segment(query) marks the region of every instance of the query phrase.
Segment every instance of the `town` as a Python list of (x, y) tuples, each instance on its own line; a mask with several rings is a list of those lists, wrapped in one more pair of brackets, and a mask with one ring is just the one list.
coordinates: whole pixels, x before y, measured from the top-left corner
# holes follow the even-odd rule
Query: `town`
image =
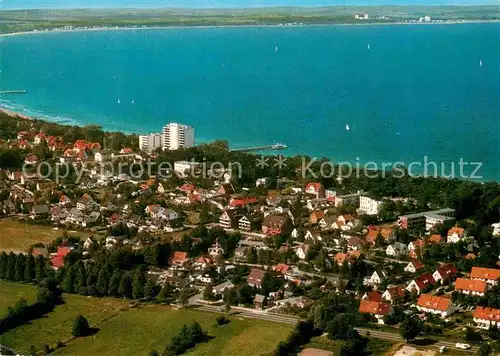
[[(289, 157), (286, 168), (256, 167), (257, 155), (229, 151), (224, 141), (196, 146), (193, 126), (170, 122), (158, 133), (139, 136), (104, 132), (97, 126), (70, 127), (3, 114), (0, 118), (1, 137), (0, 228), (4, 231), (0, 240), (0, 280), (38, 284), (45, 278), (53, 278), (63, 293), (97, 297), (119, 297), (146, 303), (153, 301), (213, 313), (268, 321), (315, 329), (309, 337), (287, 339), (276, 346), (275, 355), (287, 355), (307, 344), (311, 337), (346, 341), (342, 355), (364, 352), (367, 337), (394, 343), (415, 342), (423, 338), (435, 340), (426, 348), (443, 353), (464, 350), (485, 355), (500, 351), (500, 285), (500, 223), (498, 218), (500, 189), (497, 183), (482, 184), (436, 178), (370, 179), (346, 177), (313, 180), (297, 175), (297, 158)], [(172, 176), (116, 174), (111, 169), (122, 163), (133, 171), (148, 159), (172, 163)], [(51, 231), (50, 236), (20, 246), (19, 235), (1, 226), (17, 226), (20, 231)], [(204, 160), (222, 163), (221, 168), (211, 170), (205, 175), (195, 175)], [(46, 172), (63, 165), (70, 168), (61, 180)], [(229, 161), (239, 161), (244, 169), (240, 176), (224, 166)]]

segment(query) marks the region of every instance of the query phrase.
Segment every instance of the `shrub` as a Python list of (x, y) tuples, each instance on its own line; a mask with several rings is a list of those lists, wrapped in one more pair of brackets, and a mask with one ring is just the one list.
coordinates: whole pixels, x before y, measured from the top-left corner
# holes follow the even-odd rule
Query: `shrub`
[(78, 315), (75, 319), (75, 320), (73, 324), (72, 335), (76, 337), (79, 337), (88, 335), (90, 328), (87, 319), (85, 319), (82, 315)]

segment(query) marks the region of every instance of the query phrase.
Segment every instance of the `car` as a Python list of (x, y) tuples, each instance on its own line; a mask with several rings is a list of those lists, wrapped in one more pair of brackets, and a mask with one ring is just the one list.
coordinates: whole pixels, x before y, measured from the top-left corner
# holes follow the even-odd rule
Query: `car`
[(459, 349), (466, 350), (468, 350), (472, 347), (468, 344), (460, 343), (456, 343), (455, 347)]
[(447, 351), (447, 347), (445, 346), (441, 346), (439, 349), (439, 353), (442, 354), (443, 354)]

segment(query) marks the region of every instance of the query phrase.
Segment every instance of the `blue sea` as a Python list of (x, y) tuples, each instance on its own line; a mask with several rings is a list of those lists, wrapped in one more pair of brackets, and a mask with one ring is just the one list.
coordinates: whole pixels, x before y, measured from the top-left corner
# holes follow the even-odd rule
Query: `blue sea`
[(445, 164), (447, 174), (452, 163), (458, 168), (459, 161), (482, 163), (480, 180), (500, 180), (500, 23), (483, 24), (435, 25), (343, 26), (216, 28), (188, 28), (50, 33), (0, 37), (0, 90), (27, 89), (29, 93), (20, 95), (0, 95), (0, 102), (3, 107), (65, 123), (102, 125), (105, 129), (139, 133), (160, 131), (164, 124), (174, 121), (195, 126), (197, 143), (218, 139), (228, 140), (232, 148), (283, 142), (289, 146), (286, 154), (305, 154), (315, 157), (327, 157), (335, 161), (387, 163), (433, 161)]

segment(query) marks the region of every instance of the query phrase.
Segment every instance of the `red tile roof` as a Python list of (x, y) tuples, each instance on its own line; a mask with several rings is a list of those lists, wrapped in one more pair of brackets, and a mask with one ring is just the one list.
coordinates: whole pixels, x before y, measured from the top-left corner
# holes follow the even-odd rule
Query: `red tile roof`
[(382, 293), (379, 292), (375, 290), (373, 290), (366, 293), (367, 299), (365, 300), (376, 302), (381, 302)]
[(425, 273), (414, 279), (414, 280), (420, 290), (422, 290), (431, 285), (435, 284), (436, 282), (435, 280), (430, 273)]
[(424, 308), (436, 310), (440, 311), (444, 311), (448, 310), (452, 303), (450, 299), (438, 296), (435, 296), (431, 294), (421, 294), (417, 302), (417, 305)]
[(359, 312), (380, 315), (387, 315), (391, 313), (392, 311), (392, 305), (379, 302), (378, 302), (366, 300), (361, 300), (359, 308)]
[(252, 268), (247, 278), (247, 283), (250, 284), (258, 286), (261, 286), (262, 281), (265, 274), (265, 271), (260, 269), (254, 268)]
[(475, 279), (496, 280), (500, 278), (500, 269), (485, 268), (479, 267), (472, 267), (470, 278)]
[(439, 243), (443, 242), (443, 237), (440, 235), (438, 234), (434, 234), (429, 237), (429, 242), (432, 243)]
[(281, 263), (274, 266), (273, 265), (273, 270), (280, 273), (285, 274), (290, 268), (290, 266), (285, 264), (281, 264)]
[(447, 236), (452, 236), (455, 232), (458, 236), (462, 236), (464, 233), (464, 228), (456, 227), (452, 227), (448, 232)]
[(478, 319), (493, 321), (500, 322), (500, 309), (497, 309), (485, 307), (477, 307), (474, 312), (473, 314), (473, 318)]
[(455, 276), (457, 273), (457, 269), (451, 264), (447, 264), (440, 266), (437, 270), (437, 271), (441, 276), (444, 280), (448, 279), (451, 277)]
[(307, 190), (311, 187), (313, 188), (315, 192), (319, 192), (322, 186), (321, 183), (315, 182), (311, 182), (306, 185), (305, 190)]
[(185, 263), (188, 259), (187, 256), (187, 252), (175, 251), (171, 257), (170, 259), (170, 263), (181, 264)]
[(468, 279), (462, 278), (457, 278), (455, 282), (455, 290), (461, 290), (473, 292), (477, 292), (484, 293), (486, 290), (487, 284), (485, 281)]

